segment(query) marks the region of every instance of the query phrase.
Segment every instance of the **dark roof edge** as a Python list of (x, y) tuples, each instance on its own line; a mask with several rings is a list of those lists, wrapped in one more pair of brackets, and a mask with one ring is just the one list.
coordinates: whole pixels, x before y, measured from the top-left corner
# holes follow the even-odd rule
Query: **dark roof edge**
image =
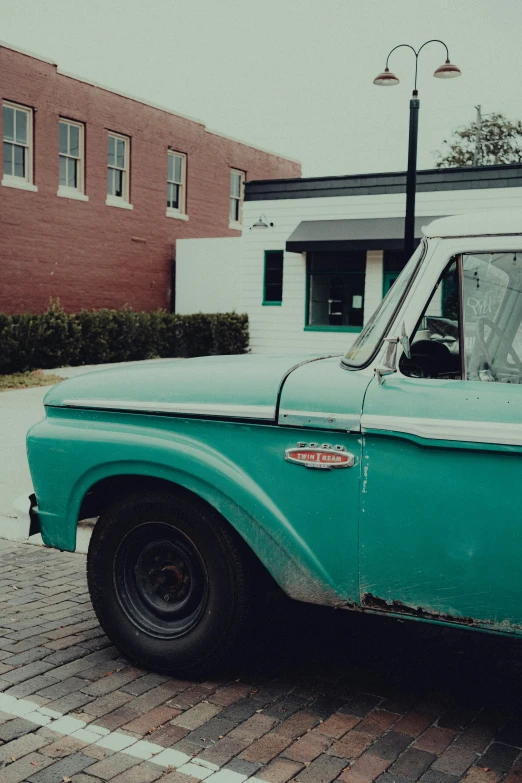
[[(245, 201), (263, 201), (342, 197), (406, 193), (406, 172), (387, 172), (383, 173), (352, 175), (329, 177), (247, 181), (245, 191)], [(417, 172), (417, 192), (431, 192), (496, 188), (522, 188), (522, 163), (503, 165), (421, 170)]]
[[(392, 171), (388, 172), (382, 172), (316, 177), (289, 178), (258, 180), (249, 180), (245, 183), (247, 187), (255, 185), (258, 186), (273, 184), (283, 184), (298, 183), (351, 181), (355, 180), (394, 177), (406, 177), (406, 171)], [(487, 166), (471, 166), (427, 169), (419, 169), (416, 176), (430, 174), (449, 174), (496, 171), (514, 170), (518, 169), (522, 172), (522, 163), (502, 164)]]

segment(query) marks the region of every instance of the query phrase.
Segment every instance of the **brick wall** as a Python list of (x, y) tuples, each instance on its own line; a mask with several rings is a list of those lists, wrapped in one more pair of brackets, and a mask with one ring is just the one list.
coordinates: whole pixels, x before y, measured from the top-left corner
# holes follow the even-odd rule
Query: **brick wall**
[[(55, 65), (0, 46), (0, 97), (34, 109), (34, 180), (38, 193), (0, 186), (0, 310), (8, 313), (45, 310), (50, 297), (59, 297), (67, 310), (128, 304), (136, 310), (170, 306), (171, 264), (177, 238), (239, 236), (239, 232), (229, 229), (229, 168), (246, 171), (247, 180), (301, 176), (299, 164), (208, 131), (202, 124), (61, 74)], [(58, 197), (58, 126), (59, 116), (85, 123), (86, 193), (90, 201), (84, 202)], [(130, 195), (133, 211), (106, 205), (107, 159), (107, 134), (108, 129), (131, 137)], [(166, 217), (166, 188), (167, 150), (169, 146), (187, 155), (187, 210), (188, 222)]]

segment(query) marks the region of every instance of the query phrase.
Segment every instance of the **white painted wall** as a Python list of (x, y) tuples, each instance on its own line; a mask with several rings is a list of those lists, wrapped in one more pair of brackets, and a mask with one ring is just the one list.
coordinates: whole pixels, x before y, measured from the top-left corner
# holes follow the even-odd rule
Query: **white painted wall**
[[(302, 220), (313, 220), (402, 217), (405, 209), (405, 196), (400, 194), (373, 195), (245, 202), (243, 206), (243, 233), (241, 238), (177, 240), (177, 276), (176, 311), (181, 313), (229, 311), (245, 312), (249, 315), (251, 351), (261, 353), (317, 352), (346, 352), (358, 333), (323, 331), (304, 331), (306, 268), (305, 254), (284, 253), (283, 303), (280, 307), (262, 306), (265, 250), (284, 250), (287, 239)], [(522, 188), (501, 188), (417, 193), (416, 215), (427, 216), (461, 214), (492, 209), (522, 208)], [(381, 300), (383, 281), (382, 251), (368, 251), (367, 256), (364, 321), (368, 320)], [(249, 230), (263, 213), (274, 226), (260, 232)]]
[[(367, 251), (366, 264), (364, 311), (364, 325), (369, 320), (382, 299), (383, 283), (383, 250), (374, 250), (372, 251)], [(355, 339), (356, 335), (352, 338)]]
[(178, 239), (176, 243), (176, 313), (187, 314), (200, 312), (211, 313), (239, 311), (240, 294), (241, 238)]

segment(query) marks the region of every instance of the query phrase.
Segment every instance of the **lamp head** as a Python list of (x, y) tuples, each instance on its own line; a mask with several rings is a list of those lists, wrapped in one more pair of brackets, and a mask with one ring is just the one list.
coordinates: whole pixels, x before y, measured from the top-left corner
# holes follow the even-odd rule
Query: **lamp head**
[(260, 231), (270, 228), (268, 227), (273, 227), (274, 224), (272, 222), (268, 222), (266, 215), (262, 214), (256, 222), (251, 226), (250, 230)]
[(436, 78), (447, 79), (460, 77), (461, 71), (457, 66), (453, 64), (447, 59), (445, 63), (437, 68), (433, 75)]
[(398, 77), (394, 74), (386, 67), (384, 71), (377, 76), (373, 81), (373, 84), (380, 86), (393, 86), (400, 83)]

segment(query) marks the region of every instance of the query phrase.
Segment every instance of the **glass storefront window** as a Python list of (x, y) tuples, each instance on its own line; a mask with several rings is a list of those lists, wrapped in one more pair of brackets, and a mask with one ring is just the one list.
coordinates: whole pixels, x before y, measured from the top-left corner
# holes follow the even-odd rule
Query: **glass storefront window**
[(364, 302), (366, 255), (365, 251), (342, 253), (312, 253), (307, 256), (307, 284), (308, 300), (306, 325), (312, 327), (330, 327), (335, 328), (362, 327), (364, 315)]

